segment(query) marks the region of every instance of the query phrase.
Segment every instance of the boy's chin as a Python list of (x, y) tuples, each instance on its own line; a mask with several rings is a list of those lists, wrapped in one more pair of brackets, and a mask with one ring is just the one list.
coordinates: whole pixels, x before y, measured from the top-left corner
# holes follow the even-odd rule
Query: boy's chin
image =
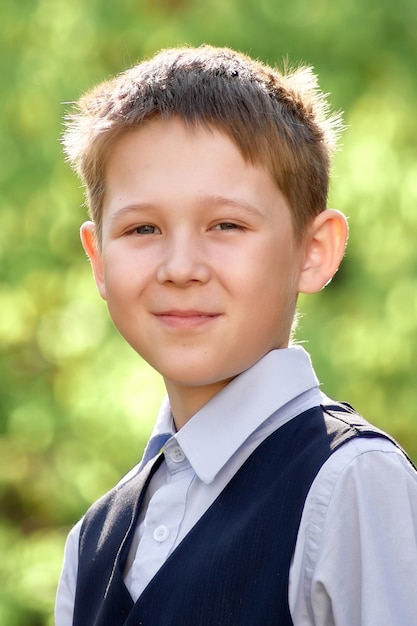
[(181, 376), (177, 371), (176, 373), (172, 375), (160, 373), (162, 376), (167, 387), (169, 386), (174, 388), (195, 390), (212, 387), (224, 387), (234, 379), (239, 373), (229, 376), (214, 376), (210, 377), (202, 375), (198, 375), (198, 372), (189, 373)]

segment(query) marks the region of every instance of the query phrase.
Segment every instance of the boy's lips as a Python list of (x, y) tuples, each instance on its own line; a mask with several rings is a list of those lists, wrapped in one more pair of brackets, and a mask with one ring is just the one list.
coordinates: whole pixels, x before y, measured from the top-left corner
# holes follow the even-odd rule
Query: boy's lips
[(203, 325), (211, 321), (220, 317), (220, 313), (211, 312), (196, 310), (182, 310), (172, 309), (174, 310), (161, 311), (154, 314), (157, 319), (169, 326), (180, 328), (191, 328)]

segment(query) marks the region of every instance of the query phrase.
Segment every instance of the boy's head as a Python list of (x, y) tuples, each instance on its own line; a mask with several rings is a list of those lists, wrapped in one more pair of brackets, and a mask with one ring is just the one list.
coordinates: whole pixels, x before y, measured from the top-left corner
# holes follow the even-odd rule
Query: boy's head
[(343, 254), (346, 237), (346, 221), (340, 213), (326, 209), (330, 152), (334, 138), (331, 121), (326, 120), (326, 107), (308, 70), (286, 77), (228, 49), (203, 48), (166, 51), (91, 92), (81, 100), (79, 113), (73, 117), (65, 138), (66, 151), (86, 184), (90, 209), (94, 222), (86, 222), (81, 229), (82, 242), (91, 261), (99, 293), (105, 298), (115, 325), (132, 347), (164, 377), (177, 427), (235, 377), (272, 350), (288, 346), (298, 293), (319, 291), (334, 274)]
[(316, 78), (310, 69), (302, 68), (286, 75), (229, 49), (204, 46), (199, 48), (184, 48), (162, 51), (150, 60), (141, 63), (89, 92), (80, 99), (77, 112), (69, 117), (64, 142), (66, 154), (85, 184), (89, 211), (96, 225), (96, 238), (101, 241), (103, 199), (106, 187), (105, 166), (112, 147), (121, 136), (155, 118), (179, 117), (186, 125), (211, 127), (226, 134), (237, 147), (246, 161), (265, 168), (286, 198), (290, 208), (295, 236), (300, 239), (306, 227), (316, 215), (326, 208), (329, 178), (330, 157), (335, 145), (340, 123), (339, 116), (329, 116), (327, 102), (318, 89)]

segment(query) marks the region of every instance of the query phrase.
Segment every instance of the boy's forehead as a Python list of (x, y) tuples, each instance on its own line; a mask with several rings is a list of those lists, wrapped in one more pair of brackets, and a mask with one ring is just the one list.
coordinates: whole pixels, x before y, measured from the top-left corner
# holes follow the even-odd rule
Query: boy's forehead
[(105, 160), (105, 174), (109, 164), (119, 158), (126, 158), (121, 155), (127, 147), (132, 146), (132, 152), (136, 143), (138, 151), (140, 143), (148, 143), (153, 147), (155, 142), (164, 141), (173, 130), (178, 150), (190, 141), (198, 143), (217, 144), (219, 159), (225, 147), (228, 143), (228, 153), (231, 145), (246, 165), (253, 166), (263, 170), (274, 181), (274, 176), (269, 163), (261, 158), (245, 153), (240, 145), (228, 128), (210, 120), (196, 120), (191, 122), (177, 114), (166, 117), (153, 115), (138, 124), (126, 128), (113, 142)]
[[(110, 167), (118, 163), (123, 169), (133, 157), (139, 163), (146, 164), (156, 153), (162, 159), (169, 160), (170, 156), (174, 167), (178, 159), (189, 151), (195, 151), (195, 165), (203, 164), (214, 157), (225, 164), (233, 162), (233, 168), (238, 164), (243, 168), (254, 168), (261, 171), (274, 183), (274, 178), (269, 168), (261, 162), (250, 158), (246, 155), (230, 133), (213, 123), (198, 123), (190, 124), (179, 116), (175, 115), (168, 118), (153, 117), (138, 125), (129, 128), (115, 140), (107, 156), (105, 172), (108, 176)], [(169, 169), (165, 173), (169, 176)], [(172, 151), (167, 152), (170, 147)]]
[(176, 200), (194, 198), (209, 209), (218, 206), (238, 206), (256, 213), (257, 205), (262, 206), (275, 201), (277, 196), (283, 199), (282, 193), (266, 169), (245, 160), (238, 147), (227, 134), (216, 128), (204, 126), (190, 127), (177, 118), (154, 120), (125, 134), (114, 146), (107, 162), (104, 209), (117, 206), (118, 208), (148, 204), (161, 201), (164, 205), (170, 200), (174, 206)]

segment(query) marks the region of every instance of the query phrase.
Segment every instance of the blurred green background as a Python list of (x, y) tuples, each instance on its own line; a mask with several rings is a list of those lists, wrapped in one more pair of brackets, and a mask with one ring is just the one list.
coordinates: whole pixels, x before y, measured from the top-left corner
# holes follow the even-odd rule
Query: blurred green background
[(0, 184), (0, 624), (7, 626), (51, 626), (54, 597), (66, 533), (88, 505), (138, 461), (164, 391), (160, 380), (115, 333), (96, 290), (78, 238), (78, 227), (86, 215), (79, 183), (64, 162), (59, 143), (66, 102), (76, 100), (83, 91), (163, 47), (184, 44), (228, 45), (275, 65), (285, 59), (314, 65), (335, 109), (345, 110), (346, 131), (336, 161), (330, 204), (349, 215), (351, 231), (348, 253), (332, 285), (319, 295), (301, 299), (298, 339), (306, 342), (326, 392), (339, 399), (347, 399), (372, 421), (390, 431), (417, 460), (417, 267), (416, 54), (417, 12), (414, 0), (292, 0), (70, 0), (2, 0), (0, 27), (0, 87), (1, 93)]

